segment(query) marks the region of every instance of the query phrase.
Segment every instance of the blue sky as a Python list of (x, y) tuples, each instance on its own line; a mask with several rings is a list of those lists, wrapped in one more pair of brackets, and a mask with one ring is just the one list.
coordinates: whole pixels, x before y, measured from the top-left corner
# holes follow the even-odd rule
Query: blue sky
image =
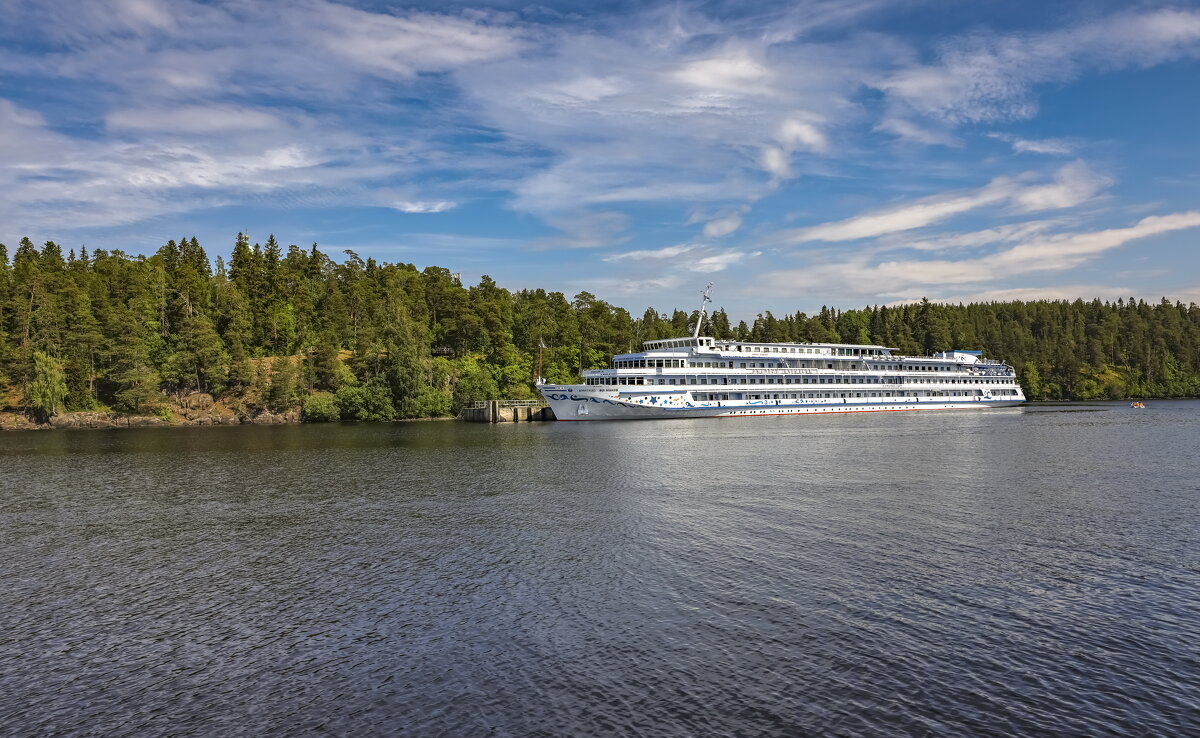
[(438, 4), (152, 0), (0, 1), (0, 240), (12, 246), (21, 237), (149, 254), (168, 239), (197, 235), (212, 255), (228, 252), (237, 232), (388, 260), (447, 266), (470, 282), (487, 273), (505, 286), (591, 292), (629, 309), (691, 307), (706, 282), (735, 317), (920, 299), (967, 300), (1130, 296), (1200, 301), (1200, 5), (1147, 2), (996, 2), (830, 0), (783, 3), (648, 3)]

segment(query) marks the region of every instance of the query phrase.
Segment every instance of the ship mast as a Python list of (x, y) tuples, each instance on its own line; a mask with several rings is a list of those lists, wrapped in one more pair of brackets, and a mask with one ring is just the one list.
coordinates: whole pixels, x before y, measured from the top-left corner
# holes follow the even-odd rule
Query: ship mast
[(697, 321), (692, 339), (698, 339), (700, 332), (706, 313), (706, 306), (711, 300), (710, 294), (713, 287), (713, 283), (709, 283), (702, 295), (702, 302), (698, 312)]

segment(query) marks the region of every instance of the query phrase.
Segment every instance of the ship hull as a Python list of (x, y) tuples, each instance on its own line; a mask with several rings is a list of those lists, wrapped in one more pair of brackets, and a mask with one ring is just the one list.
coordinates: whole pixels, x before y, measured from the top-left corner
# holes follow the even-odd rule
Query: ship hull
[(559, 421), (574, 421), (740, 417), (867, 412), (896, 412), (938, 410), (975, 410), (1011, 407), (1023, 404), (1023, 399), (994, 399), (986, 397), (967, 399), (938, 397), (898, 398), (858, 398), (799, 400), (755, 400), (743, 402), (694, 402), (686, 392), (667, 398), (623, 397), (616, 392), (597, 392), (591, 387), (576, 385), (543, 386), (542, 393)]

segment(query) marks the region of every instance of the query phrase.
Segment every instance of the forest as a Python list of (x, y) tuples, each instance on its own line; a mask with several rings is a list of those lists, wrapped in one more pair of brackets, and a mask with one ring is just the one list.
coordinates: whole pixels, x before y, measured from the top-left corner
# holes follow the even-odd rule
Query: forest
[[(638, 317), (585, 291), (572, 296), (542, 289), (507, 290), (485, 276), (469, 287), (447, 268), (381, 263), (346, 250), (339, 261), (313, 247), (283, 246), (272, 236), (260, 245), (239, 233), (227, 264), (220, 255), (211, 261), (195, 237), (169, 242), (149, 256), (98, 249), (63, 252), (59, 245), (22, 239), (12, 254), (0, 243), (0, 408), (42, 419), (67, 411), (101, 410), (131, 414), (160, 414), (185, 397), (201, 392), (243, 416), (299, 410), (304, 421), (376, 421), (453, 415), (476, 399), (533, 398), (537, 373), (554, 383), (577, 380), (582, 369), (603, 367), (614, 353), (636, 351), (642, 341), (689, 334), (697, 313), (649, 308)], [(775, 316), (769, 311), (733, 325), (723, 309), (714, 310), (702, 332), (716, 337), (779, 342), (828, 341), (881, 344), (911, 355), (953, 348), (980, 349), (1015, 366), (1029, 399), (1071, 400), (1200, 396), (1200, 306), (1162, 301), (1128, 300), (1004, 302), (958, 305), (929, 302)]]

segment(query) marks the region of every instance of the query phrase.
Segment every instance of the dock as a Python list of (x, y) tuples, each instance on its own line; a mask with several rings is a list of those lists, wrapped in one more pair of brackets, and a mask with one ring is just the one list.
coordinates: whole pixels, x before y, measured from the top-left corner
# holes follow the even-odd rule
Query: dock
[(460, 411), (458, 419), (470, 422), (493, 423), (514, 422), (552, 421), (556, 419), (553, 410), (542, 402), (535, 400), (487, 400), (476, 402)]

